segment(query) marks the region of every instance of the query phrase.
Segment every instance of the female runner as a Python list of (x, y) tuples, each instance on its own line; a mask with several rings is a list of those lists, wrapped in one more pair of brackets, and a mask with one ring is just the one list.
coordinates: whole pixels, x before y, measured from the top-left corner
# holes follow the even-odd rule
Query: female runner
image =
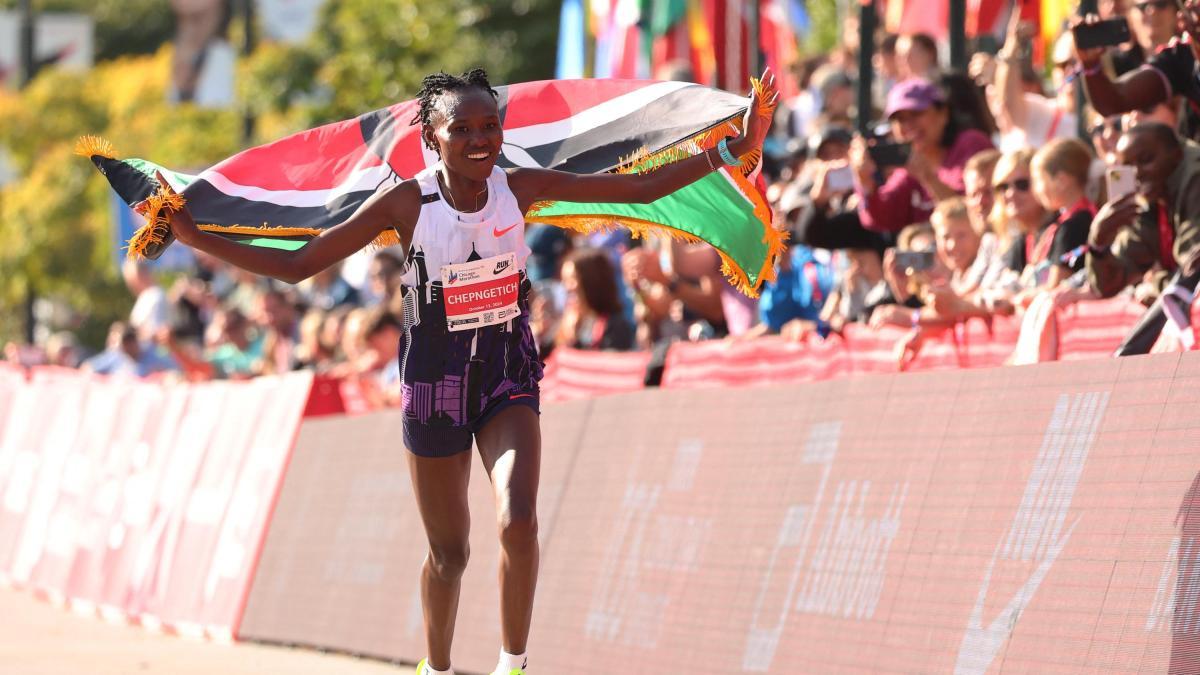
[[(499, 526), (502, 648), (495, 674), (523, 675), (539, 558), (536, 506), (540, 462), (539, 383), (541, 371), (528, 320), (524, 215), (537, 200), (645, 204), (672, 193), (761, 146), (771, 121), (757, 114), (759, 95), (752, 96), (742, 134), (698, 155), (643, 174), (577, 174), (543, 169), (495, 167), (504, 140), (496, 97), (484, 71), (477, 69), (458, 77), (440, 73), (424, 77), (417, 117), (424, 143), (440, 160), (411, 179), (384, 188), (367, 200), (350, 218), (294, 251), (245, 246), (198, 229), (186, 207), (169, 215), (170, 226), (178, 241), (255, 273), (296, 284), (368, 245), (387, 228), (393, 228), (407, 254), (404, 278), (404, 334), (400, 344), (405, 440), (413, 486), (430, 547), (420, 577), (428, 656), (418, 667), (418, 675), (451, 673), (451, 647), (462, 575), (468, 560), (470, 447), (474, 439), (493, 487)], [(766, 72), (762, 96), (774, 103), (774, 77)]]

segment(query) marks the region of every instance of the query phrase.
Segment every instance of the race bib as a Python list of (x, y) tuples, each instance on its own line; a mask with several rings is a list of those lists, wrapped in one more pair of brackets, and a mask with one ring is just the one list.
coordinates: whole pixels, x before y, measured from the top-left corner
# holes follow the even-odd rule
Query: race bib
[(503, 323), (521, 314), (518, 304), (519, 288), (519, 278), (514, 252), (472, 262), (446, 265), (440, 269), (448, 331), (459, 331)]

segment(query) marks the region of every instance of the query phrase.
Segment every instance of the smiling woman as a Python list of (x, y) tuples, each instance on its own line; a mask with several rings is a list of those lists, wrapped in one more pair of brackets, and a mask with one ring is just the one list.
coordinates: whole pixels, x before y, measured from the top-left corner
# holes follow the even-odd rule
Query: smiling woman
[(769, 72), (752, 95), (740, 135), (643, 173), (577, 174), (534, 168), (501, 169), (497, 164), (504, 138), (496, 92), (481, 69), (456, 76), (441, 73), (425, 77), (412, 124), (419, 124), (422, 141), (439, 159), (411, 178), (375, 191), (351, 217), (293, 251), (246, 246), (202, 230), (159, 174), (170, 231), (179, 241), (248, 270), (292, 282), (307, 278), (387, 234), (405, 251), (403, 321), (400, 355), (405, 440), (414, 488), (429, 543), (420, 581), (429, 657), (418, 666), (421, 675), (448, 673), (461, 576), (467, 563), (469, 522), (466, 496), (473, 440), (490, 477), (496, 502), (501, 549), (500, 580), (502, 649), (495, 674), (523, 675), (538, 566), (536, 498), (540, 463), (539, 384), (542, 372), (528, 320), (527, 248), (521, 223), (533, 204), (549, 202), (649, 203), (679, 191), (723, 167), (740, 165), (738, 158), (757, 155), (768, 129), (776, 92)]

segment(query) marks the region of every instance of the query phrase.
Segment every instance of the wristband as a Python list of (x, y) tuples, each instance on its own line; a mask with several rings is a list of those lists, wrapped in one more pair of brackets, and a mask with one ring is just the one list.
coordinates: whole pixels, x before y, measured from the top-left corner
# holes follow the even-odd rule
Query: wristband
[(717, 170), (711, 158), (711, 155), (708, 149), (703, 151), (703, 155), (705, 156), (706, 160), (711, 171)]
[(911, 327), (915, 328), (919, 327), (920, 317), (921, 319), (921, 312), (917, 309), (913, 309), (911, 317)]
[(728, 148), (728, 138), (724, 138), (717, 145), (718, 152), (722, 160), (726, 165), (733, 166), (738, 166), (740, 163), (738, 159), (734, 157)]

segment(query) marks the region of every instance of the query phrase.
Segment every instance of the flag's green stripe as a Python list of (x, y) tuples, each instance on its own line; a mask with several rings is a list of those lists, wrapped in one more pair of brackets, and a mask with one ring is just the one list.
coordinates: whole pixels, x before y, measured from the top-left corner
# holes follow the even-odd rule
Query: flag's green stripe
[(296, 250), (304, 246), (308, 242), (301, 240), (262, 237), (243, 240), (240, 243), (261, 247), (288, 250)]
[[(538, 215), (551, 216), (577, 215), (627, 217), (661, 224), (695, 235), (723, 251), (745, 271), (752, 283), (756, 282), (758, 274), (768, 253), (768, 248), (762, 237), (763, 223), (755, 217), (752, 205), (728, 179), (718, 173), (714, 173), (650, 204), (623, 204), (556, 202), (541, 210)], [(537, 214), (530, 218), (536, 222)]]
[(196, 176), (182, 173), (168, 169), (152, 162), (138, 158), (128, 158), (123, 161), (130, 166), (149, 177), (153, 178), (156, 171), (161, 171), (164, 175), (169, 176), (176, 180), (180, 186), (185, 186), (189, 185), (196, 180)]

